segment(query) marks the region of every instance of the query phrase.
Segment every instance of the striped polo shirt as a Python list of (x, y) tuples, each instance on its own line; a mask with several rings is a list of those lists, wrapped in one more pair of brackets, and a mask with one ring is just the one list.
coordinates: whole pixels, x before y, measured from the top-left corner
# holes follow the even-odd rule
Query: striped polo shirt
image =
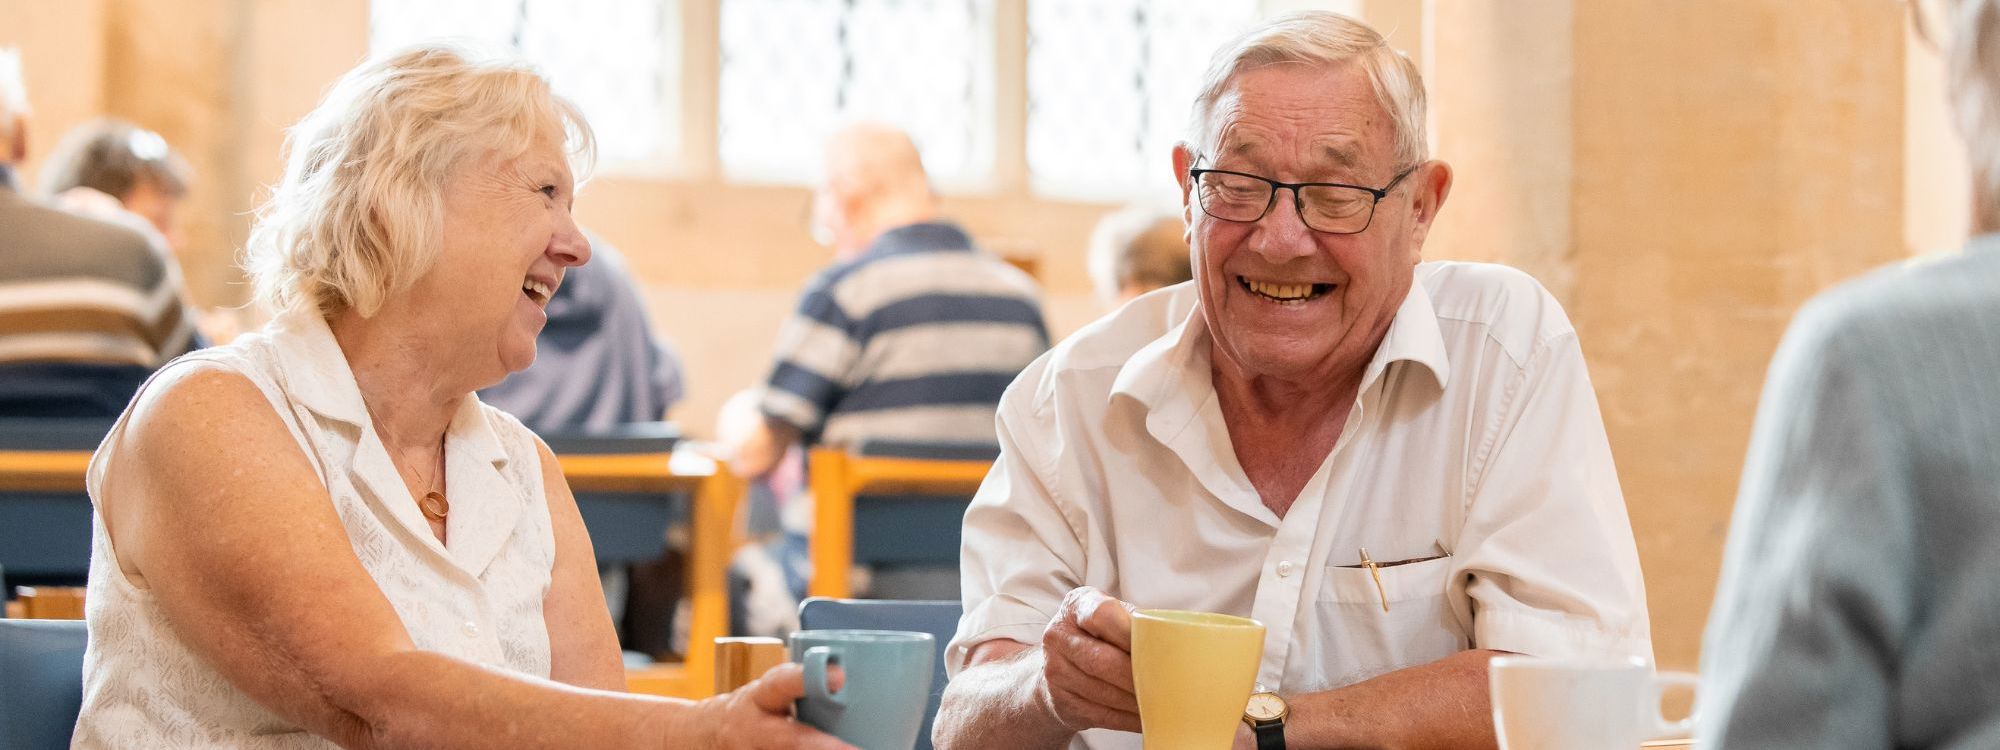
[(193, 313), (184, 295), (177, 268), (165, 250), (130, 228), (76, 216), (36, 203), (12, 188), (11, 173), (0, 167), (0, 416), (81, 416), (118, 414), (142, 379), (161, 364), (197, 346)]
[(793, 316), (783, 325), (761, 406), (764, 413), (798, 428), (808, 442), (850, 447), (863, 440), (993, 444), (995, 407), (1009, 382), (1050, 345), (1035, 283), (1025, 273), (974, 246), (969, 236), (954, 224), (932, 221), (885, 231), (861, 257), (826, 268), (809, 283)]

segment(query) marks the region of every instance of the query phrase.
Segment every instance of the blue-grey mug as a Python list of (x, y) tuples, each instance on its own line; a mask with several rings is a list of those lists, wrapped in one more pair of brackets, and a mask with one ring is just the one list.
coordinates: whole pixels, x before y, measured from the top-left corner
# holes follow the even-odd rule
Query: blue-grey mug
[[(807, 630), (794, 632), (790, 639), (790, 656), (803, 666), (806, 695), (796, 703), (797, 719), (864, 750), (910, 750), (915, 744), (928, 706), (935, 656), (934, 637), (928, 633), (878, 630)], [(829, 668), (838, 668), (841, 677), (838, 691), (829, 681)]]

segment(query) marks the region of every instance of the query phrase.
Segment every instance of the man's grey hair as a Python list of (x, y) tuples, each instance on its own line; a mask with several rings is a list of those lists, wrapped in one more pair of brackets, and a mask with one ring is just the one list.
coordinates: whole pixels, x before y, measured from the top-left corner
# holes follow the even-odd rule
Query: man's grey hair
[(2000, 0), (1955, 0), (1939, 4), (1942, 52), (1947, 69), (1947, 86), (1956, 123), (1965, 144), (1974, 187), (1976, 220), (1989, 229), (2000, 226)]
[(1193, 105), (1191, 121), (1191, 147), (1198, 151), (1212, 147), (1211, 114), (1214, 106), (1238, 74), (1274, 64), (1301, 63), (1334, 67), (1352, 62), (1368, 75), (1379, 102), (1395, 126), (1395, 160), (1398, 167), (1413, 165), (1428, 159), (1425, 93), (1419, 69), (1406, 55), (1389, 46), (1386, 40), (1368, 25), (1351, 17), (1327, 11), (1307, 11), (1280, 17), (1250, 30), (1219, 48), (1213, 57)]
[(0, 140), (14, 137), (13, 129), (19, 120), (28, 114), (29, 109), (20, 56), (16, 49), (0, 46)]

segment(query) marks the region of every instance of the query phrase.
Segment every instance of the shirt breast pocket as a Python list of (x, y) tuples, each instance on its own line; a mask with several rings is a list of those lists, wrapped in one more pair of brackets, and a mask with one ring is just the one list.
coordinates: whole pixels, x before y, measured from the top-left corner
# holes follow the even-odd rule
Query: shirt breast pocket
[[(1450, 557), (1376, 568), (1326, 567), (1316, 606), (1320, 622), (1322, 674), (1329, 678), (1328, 686), (1343, 686), (1392, 671), (1435, 661), (1467, 648), (1470, 642), (1448, 606), (1446, 591), (1454, 562)], [(1381, 575), (1379, 588), (1374, 573)]]

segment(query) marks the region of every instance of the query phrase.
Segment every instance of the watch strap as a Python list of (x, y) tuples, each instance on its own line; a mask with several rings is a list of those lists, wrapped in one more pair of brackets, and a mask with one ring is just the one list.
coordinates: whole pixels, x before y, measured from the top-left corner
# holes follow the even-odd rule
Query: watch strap
[(1285, 750), (1285, 743), (1283, 731), (1284, 721), (1280, 719), (1272, 721), (1255, 724), (1252, 728), (1256, 738), (1258, 750)]

